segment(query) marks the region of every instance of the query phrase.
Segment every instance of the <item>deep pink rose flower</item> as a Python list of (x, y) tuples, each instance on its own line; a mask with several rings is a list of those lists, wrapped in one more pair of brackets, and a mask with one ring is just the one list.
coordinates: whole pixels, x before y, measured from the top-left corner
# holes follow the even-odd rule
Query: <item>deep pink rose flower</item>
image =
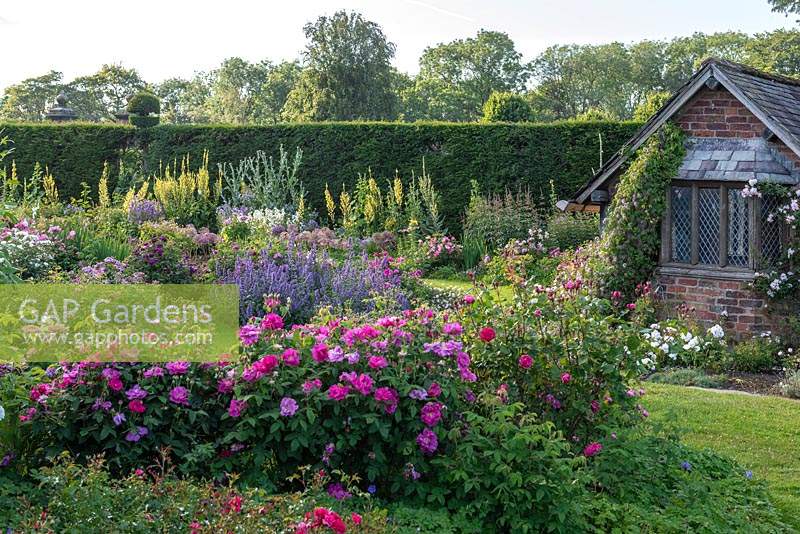
[(350, 387), (342, 384), (336, 384), (329, 387), (327, 394), (328, 398), (332, 400), (339, 401), (343, 400), (349, 394)]
[(565, 372), (561, 376), (561, 382), (564, 384), (566, 384), (570, 382), (572, 377), (571, 376), (570, 374)]
[(277, 330), (282, 329), (284, 325), (284, 321), (280, 315), (273, 313), (268, 313), (262, 320), (261, 324), (261, 328), (267, 330)]
[(529, 354), (524, 354), (519, 358), (518, 362), (519, 366), (524, 369), (528, 369), (532, 366), (533, 360), (533, 359)]
[(282, 354), (282, 358), (285, 364), (291, 366), (296, 366), (300, 364), (300, 356), (299, 352), (295, 349), (291, 348), (287, 348)]
[(328, 360), (328, 347), (324, 343), (320, 343), (312, 347), (312, 357), (315, 362), (320, 363), (324, 362)]
[(597, 442), (592, 442), (585, 447), (583, 451), (584, 456), (591, 457), (596, 455), (601, 452), (603, 448), (601, 444)]
[(136, 399), (129, 401), (128, 406), (129, 410), (135, 413), (142, 413), (147, 409), (142, 401), (143, 400)]
[(480, 330), (480, 339), (485, 342), (491, 342), (496, 336), (495, 330), (490, 327), (485, 327)]

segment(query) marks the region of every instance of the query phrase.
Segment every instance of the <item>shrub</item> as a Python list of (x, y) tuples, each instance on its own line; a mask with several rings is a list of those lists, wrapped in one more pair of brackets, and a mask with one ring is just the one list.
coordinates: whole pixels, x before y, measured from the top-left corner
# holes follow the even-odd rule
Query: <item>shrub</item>
[(57, 237), (61, 229), (54, 227), (44, 232), (36, 229), (30, 221), (24, 219), (11, 227), (3, 228), (0, 232), (0, 252), (12, 269), (5, 271), (12, 275), (15, 270), (22, 279), (33, 279), (42, 277), (50, 271), (56, 264), (56, 257), (59, 250), (63, 245)]
[(156, 177), (153, 184), (153, 194), (161, 206), (166, 217), (182, 225), (192, 224), (196, 227), (203, 227), (212, 228), (216, 225), (217, 217), (216, 208), (221, 192), (220, 183), (212, 184), (208, 170), (208, 160), (206, 155), (197, 171), (191, 171), (188, 158), (182, 159), (180, 171), (167, 166), (163, 176)]
[(602, 256), (605, 272), (597, 273), (599, 289), (609, 294), (613, 291), (621, 291), (627, 298), (632, 299), (636, 285), (649, 281), (653, 274), (658, 256), (660, 243), (660, 223), (666, 204), (664, 191), (676, 174), (685, 154), (682, 131), (676, 125), (666, 124), (658, 135), (652, 136), (639, 150), (627, 169), (620, 178), (619, 184), (610, 206), (605, 230), (602, 239)]
[(148, 281), (169, 284), (175, 284), (192, 283), (194, 270), (184, 254), (164, 236), (158, 236), (147, 240), (139, 242), (132, 252), (128, 259), (128, 268), (131, 273), (142, 273)]
[(141, 91), (137, 93), (128, 101), (127, 108), (128, 113), (143, 116), (151, 115), (152, 114), (156, 115), (160, 114), (160, 100), (153, 94), (146, 91)]
[(546, 222), (547, 243), (549, 247), (562, 250), (573, 249), (586, 243), (599, 236), (599, 218), (595, 215), (591, 214), (573, 213), (558, 213), (550, 217)]
[(513, 297), (506, 301), (491, 292), (482, 293), (479, 302), (461, 307), (452, 319), (469, 326), (471, 334), (463, 350), (471, 356), (477, 374), (486, 388), (494, 387), (500, 400), (524, 403), (528, 412), (539, 414), (542, 422), (551, 422), (579, 448), (594, 440), (605, 436), (608, 428), (628, 425), (640, 420), (646, 413), (639, 403), (640, 392), (630, 385), (646, 368), (647, 348), (634, 325), (620, 318), (620, 307), (612, 302), (590, 296), (580, 281), (573, 280), (558, 288), (545, 289), (531, 284), (516, 286)]
[(44, 123), (11, 123), (0, 126), (13, 142), (14, 150), (3, 162), (4, 167), (10, 175), (12, 164), (16, 166), (19, 176), (31, 176), (37, 163), (48, 167), (55, 178), (60, 196), (65, 199), (73, 197), (78, 198), (81, 192), (81, 183), (86, 181), (95, 193), (106, 162), (111, 166), (110, 172), (112, 177), (116, 175), (120, 150), (132, 140), (134, 130), (130, 126), (75, 122), (56, 124)]
[(776, 357), (778, 349), (777, 343), (773, 341), (771, 337), (755, 337), (739, 343), (735, 345), (723, 365), (727, 368), (733, 371), (756, 373), (771, 372), (774, 368), (777, 361)]
[(571, 447), (554, 429), (552, 423), (542, 423), (521, 404), (494, 406), (486, 417), (473, 412), (466, 415), (464, 436), (456, 439), (453, 451), (446, 456), (436, 459), (443, 485), (452, 487), (452, 494), (446, 503), (449, 507), (462, 509), (468, 516), (476, 518), (486, 528), (496, 532), (530, 532), (549, 531), (574, 532), (585, 528), (581, 515), (581, 501), (584, 493), (575, 468), (576, 462), (566, 454)]
[(529, 190), (518, 189), (515, 194), (507, 190), (504, 195), (497, 195), (481, 196), (478, 183), (473, 180), (470, 201), (466, 211), (464, 223), (464, 241), (482, 241), (488, 250), (492, 252), (505, 245), (510, 241), (516, 239), (522, 240), (527, 238), (531, 229), (536, 230), (541, 226), (542, 220), (539, 205)]
[(147, 128), (151, 128), (159, 124), (160, 120), (160, 116), (151, 116), (129, 115), (129, 123), (135, 127), (144, 129)]
[(483, 106), (483, 122), (522, 122), (531, 120), (532, 111), (530, 104), (524, 96), (513, 93), (505, 92), (493, 91)]
[(708, 329), (704, 329), (683, 320), (666, 320), (658, 323), (653, 323), (647, 328), (642, 329), (642, 334), (645, 340), (650, 346), (648, 354), (648, 362), (653, 369), (658, 368), (680, 366), (711, 368), (718, 368), (728, 353), (724, 338), (725, 332), (721, 326), (716, 325)]
[(459, 344), (460, 336), (444, 332), (441, 321), (425, 309), (367, 322), (323, 319), (318, 324), (282, 331), (280, 318), (274, 314), (243, 328), (240, 334), (248, 356), (242, 364), (192, 364), (177, 362), (152, 367), (142, 364), (98, 364), (85, 362), (52, 366), (31, 391), (29, 402), (20, 408), (23, 436), (44, 455), (72, 449), (80, 460), (103, 451), (115, 450), (107, 460), (116, 473), (152, 464), (158, 451), (165, 446), (180, 473), (217, 477), (234, 472), (267, 488), (285, 484), (286, 478), (303, 465), (358, 474), (366, 484), (376, 484), (380, 495), (426, 495), (429, 482), (436, 479), (430, 459), (449, 450), (448, 430), (459, 421), (464, 408), (469, 367), (429, 349), (427, 343)]
[(260, 149), (255, 155), (242, 159), (235, 168), (233, 163), (219, 164), (218, 169), (223, 185), (223, 199), (230, 207), (240, 207), (244, 206), (257, 210), (284, 210), (294, 214), (302, 211), (305, 197), (305, 190), (298, 174), (303, 158), (303, 151), (298, 147), (290, 163), (288, 151), (280, 144), (277, 165), (273, 162), (273, 158)]
[[(271, 126), (221, 126), (161, 125), (146, 132), (149, 143), (146, 157), (149, 168), (157, 168), (160, 161), (172, 161), (188, 153), (196, 161), (206, 149), (210, 150), (211, 164), (237, 162), (259, 150), (274, 152), (279, 146), (300, 147), (304, 152), (302, 169), (308, 209), (322, 214), (327, 212), (324, 194), (326, 182), (338, 192), (344, 189), (352, 193), (359, 174), (370, 168), (375, 177), (394, 177), (397, 170), (408, 187), (412, 170), (419, 170), (422, 158), (438, 192), (447, 192), (447, 202), (440, 206), (445, 228), (456, 235), (460, 234), (463, 211), (469, 199), (469, 180), (478, 178), (485, 193), (499, 193), (521, 185), (531, 190), (533, 195), (547, 195), (550, 179), (556, 183), (558, 198), (569, 198), (583, 185), (597, 163), (600, 133), (605, 151), (610, 153), (622, 146), (638, 129), (639, 123), (589, 123), (558, 122), (545, 124), (341, 123), (307, 124), (286, 124)], [(51, 165), (54, 175), (59, 179), (59, 170)]]
[[(138, 141), (145, 145), (146, 168), (157, 169), (160, 163), (180, 160), (188, 153), (193, 161), (201, 161), (204, 151), (209, 150), (212, 169), (219, 163), (238, 162), (260, 150), (275, 152), (280, 145), (304, 149), (303, 173), (309, 211), (326, 213), (324, 194), (325, 184), (340, 185), (352, 193), (358, 174), (371, 167), (375, 176), (392, 177), (397, 169), (405, 177), (418, 168), (423, 157), (438, 190), (448, 192), (447, 203), (441, 207), (446, 229), (458, 235), (461, 228), (461, 217), (469, 198), (469, 181), (479, 176), (483, 191), (496, 193), (521, 184), (536, 194), (546, 194), (551, 178), (557, 185), (559, 198), (570, 198), (584, 183), (596, 165), (601, 133), (605, 151), (614, 152), (635, 133), (641, 123), (586, 123), (564, 122), (532, 124), (355, 123), (289, 124), (266, 126), (163, 125), (142, 130), (127, 126), (73, 123), (63, 124), (29, 124), (7, 123), (0, 126), (15, 143), (15, 152), (4, 163), (8, 169), (15, 160), (21, 176), (30, 176), (36, 161), (50, 168), (63, 198), (78, 197), (81, 181), (87, 181), (94, 193), (105, 162), (109, 162), (112, 177), (117, 177), (119, 156), (132, 153), (126, 148)], [(110, 191), (116, 190), (116, 180), (111, 179)]]

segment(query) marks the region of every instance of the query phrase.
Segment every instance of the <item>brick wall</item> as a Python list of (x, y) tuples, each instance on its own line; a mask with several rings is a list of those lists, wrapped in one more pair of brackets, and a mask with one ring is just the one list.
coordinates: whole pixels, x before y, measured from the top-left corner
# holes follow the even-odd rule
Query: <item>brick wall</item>
[(722, 88), (715, 90), (704, 88), (697, 93), (684, 107), (676, 118), (677, 124), (690, 135), (698, 137), (743, 138), (752, 138), (761, 136), (764, 130), (764, 124), (754, 115), (726, 89)]
[(680, 305), (694, 310), (688, 314), (708, 326), (720, 324), (740, 338), (765, 331), (781, 333), (785, 324), (785, 314), (777, 309), (773, 310), (765, 306), (766, 302), (762, 297), (751, 290), (748, 281), (716, 279), (683, 275), (675, 275), (659, 273), (657, 276), (658, 288), (657, 292), (663, 305), (663, 314), (667, 316), (675, 316)]

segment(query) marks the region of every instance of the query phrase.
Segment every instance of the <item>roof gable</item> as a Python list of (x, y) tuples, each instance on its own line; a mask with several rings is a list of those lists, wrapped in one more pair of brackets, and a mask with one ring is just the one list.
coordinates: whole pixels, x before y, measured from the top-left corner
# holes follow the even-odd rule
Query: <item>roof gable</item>
[(591, 194), (616, 174), (631, 154), (636, 150), (667, 121), (681, 111), (691, 98), (707, 85), (713, 87), (719, 84), (732, 94), (767, 127), (770, 134), (784, 142), (796, 155), (800, 156), (800, 81), (781, 76), (770, 75), (743, 65), (710, 58), (654, 116), (650, 118), (626, 145), (609, 160), (577, 194), (572, 204), (584, 205), (591, 202)]

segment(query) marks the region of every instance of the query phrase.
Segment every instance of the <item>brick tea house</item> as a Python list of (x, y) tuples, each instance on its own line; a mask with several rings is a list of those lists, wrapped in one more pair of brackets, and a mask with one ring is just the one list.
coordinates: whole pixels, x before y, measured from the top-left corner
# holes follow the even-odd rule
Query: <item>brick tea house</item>
[(746, 197), (740, 193), (750, 180), (795, 186), (800, 183), (800, 80), (764, 73), (743, 65), (711, 59), (648, 121), (626, 145), (626, 150), (616, 153), (571, 200), (561, 205), (569, 211), (599, 211), (602, 220), (627, 158), (668, 120), (676, 124), (686, 133), (686, 157), (665, 194), (667, 203), (661, 226), (661, 245), (656, 277), (658, 291), (668, 312), (683, 304), (695, 309), (695, 317), (708, 324), (720, 323), (736, 330), (737, 337), (749, 332), (777, 330), (785, 323), (785, 312), (775, 312), (750, 286), (754, 275), (765, 263), (783, 253), (787, 236), (780, 222), (768, 222), (767, 215), (777, 206), (775, 197)]

